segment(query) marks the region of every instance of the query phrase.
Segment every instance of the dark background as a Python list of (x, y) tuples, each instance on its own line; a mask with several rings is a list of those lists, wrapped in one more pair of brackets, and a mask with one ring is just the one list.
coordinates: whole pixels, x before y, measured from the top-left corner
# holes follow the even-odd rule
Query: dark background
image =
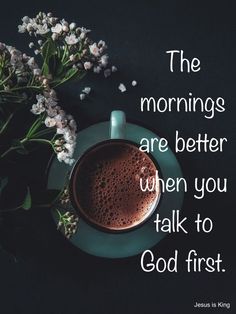
[[(184, 153), (177, 156), (186, 178), (190, 181), (195, 177), (228, 177), (228, 192), (209, 194), (201, 202), (193, 199), (191, 189), (184, 199), (183, 214), (188, 217), (188, 235), (180, 233), (168, 236), (152, 250), (157, 256), (172, 257), (175, 249), (179, 249), (179, 270), (177, 274), (167, 273), (144, 273), (140, 266), (140, 256), (118, 260), (103, 259), (90, 256), (76, 249), (57, 232), (48, 210), (34, 208), (31, 212), (14, 214), (2, 224), (0, 233), (2, 246), (0, 264), (0, 314), (32, 313), (55, 314), (98, 314), (121, 313), (174, 314), (193, 313), (194, 302), (231, 302), (231, 309), (198, 310), (209, 313), (235, 312), (233, 301), (235, 290), (232, 273), (234, 264), (235, 248), (233, 193), (235, 170), (235, 81), (235, 9), (232, 1), (206, 1), (202, 2), (188, 1), (67, 1), (28, 1), (22, 0), (17, 2), (7, 1), (1, 2), (0, 21), (0, 41), (11, 44), (27, 52), (28, 38), (17, 33), (17, 26), (24, 15), (34, 16), (38, 11), (51, 11), (56, 15), (75, 22), (93, 30), (92, 37), (97, 40), (101, 38), (107, 42), (112, 63), (116, 64), (120, 71), (111, 78), (98, 80), (90, 75), (83, 81), (64, 88), (61, 92), (61, 98), (65, 106), (73, 104), (73, 112), (77, 116), (80, 129), (102, 120), (108, 120), (111, 109), (121, 109), (125, 111), (128, 119), (145, 125), (167, 139), (173, 148), (175, 131), (177, 128), (184, 137), (195, 136), (199, 133), (207, 133), (211, 136), (229, 138), (223, 153)], [(168, 97), (187, 96), (190, 91), (195, 96), (216, 98), (220, 96), (226, 99), (226, 113), (218, 113), (212, 120), (204, 119), (203, 114), (181, 113), (140, 113), (139, 102), (141, 96)], [(222, 253), (225, 273), (187, 273), (184, 261), (189, 249), (196, 249), (199, 256), (215, 258), (218, 252)], [(184, 49), (186, 58), (198, 57), (201, 61), (201, 71), (193, 74), (171, 73), (168, 67), (169, 58), (164, 51), (173, 49)], [(214, 223), (214, 230), (209, 234), (197, 234), (193, 228), (193, 220), (198, 212), (207, 217), (211, 217)], [(80, 102), (78, 96), (81, 89), (87, 85), (94, 87), (91, 99)], [(128, 86), (128, 93), (121, 94), (116, 88), (121, 81)], [(132, 88), (130, 84), (133, 79), (138, 81), (137, 88)], [(40, 175), (36, 176), (35, 183), (41, 184)], [(34, 163), (35, 171), (41, 166)], [(46, 166), (45, 162), (40, 169)]]

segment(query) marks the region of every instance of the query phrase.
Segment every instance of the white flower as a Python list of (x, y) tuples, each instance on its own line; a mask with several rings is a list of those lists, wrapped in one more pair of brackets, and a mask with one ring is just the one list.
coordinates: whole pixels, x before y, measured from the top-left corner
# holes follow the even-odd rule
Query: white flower
[(66, 131), (64, 134), (64, 139), (67, 143), (71, 143), (71, 144), (75, 142), (76, 138), (76, 135), (72, 134), (70, 131)]
[(49, 97), (45, 99), (46, 104), (47, 108), (52, 108), (56, 106), (57, 105), (57, 101), (53, 98), (51, 97)]
[(65, 40), (68, 45), (73, 45), (78, 43), (79, 39), (80, 38), (77, 38), (75, 34), (70, 34), (72, 35), (66, 36)]
[(133, 85), (131, 86), (136, 86), (137, 85), (137, 81), (133, 80), (131, 84)]
[(37, 102), (40, 103), (45, 103), (45, 97), (41, 94), (37, 94), (39, 95), (36, 95)]
[(61, 22), (62, 24), (63, 25), (68, 26), (70, 24), (64, 19), (63, 18)]
[(57, 134), (62, 134), (63, 136), (66, 131), (66, 128), (57, 128)]
[(4, 50), (6, 47), (6, 45), (5, 44), (0, 42), (0, 50)]
[(106, 55), (102, 55), (99, 61), (101, 66), (102, 67), (106, 67), (108, 63), (108, 55), (104, 54)]
[(66, 158), (64, 161), (65, 163), (71, 166), (75, 161), (75, 159), (71, 158)]
[(88, 70), (92, 68), (93, 64), (91, 62), (87, 61), (84, 63), (84, 66), (85, 70)]
[(77, 28), (76, 31), (80, 33), (80, 39), (84, 39), (85, 38), (87, 33), (91, 31), (92, 30), (87, 29), (83, 27), (79, 28)]
[(67, 155), (68, 154), (64, 151), (62, 151), (58, 153), (57, 156), (57, 157), (60, 162), (65, 161), (66, 158), (68, 158)]
[[(16, 65), (17, 63), (21, 63), (22, 59), (22, 55), (19, 51), (15, 50), (12, 50), (11, 53), (11, 57), (10, 62), (12, 65)], [(19, 66), (22, 66), (22, 64), (19, 64)]]
[(84, 40), (83, 39), (86, 37), (86, 33), (85, 32), (81, 32), (80, 37), (79, 35), (80, 39)]
[(69, 56), (69, 60), (73, 62), (73, 60), (74, 62), (76, 58), (75, 55), (73, 55), (73, 54)]
[(53, 33), (51, 36), (52, 40), (55, 41), (58, 39), (58, 34), (57, 33)]
[(48, 127), (54, 127), (56, 124), (56, 120), (55, 119), (50, 117), (46, 117), (45, 121), (45, 125)]
[(91, 91), (91, 88), (90, 87), (86, 87), (81, 91), (84, 93), (88, 95)]
[(27, 16), (25, 16), (22, 18), (22, 22), (25, 23), (29, 23), (31, 19)]
[(35, 55), (37, 55), (41, 52), (37, 49), (34, 51)]
[(83, 93), (81, 93), (80, 96), (80, 100), (84, 100), (86, 95)]
[(18, 32), (21, 33), (25, 33), (26, 32), (26, 28), (25, 25), (18, 25)]
[(34, 47), (34, 43), (32, 42), (29, 43), (29, 48), (33, 48)]
[(54, 33), (58, 34), (62, 34), (60, 33), (62, 32), (63, 28), (61, 24), (57, 23), (54, 27), (51, 27), (51, 31)]
[(32, 70), (36, 68), (38, 68), (36, 63), (34, 57), (31, 57), (28, 61), (27, 63), (30, 69)]
[(38, 40), (38, 44), (41, 46), (43, 42), (42, 40)]
[(43, 24), (43, 25), (38, 24), (37, 26), (36, 33), (37, 34), (44, 35), (46, 34), (51, 30), (49, 29), (47, 24)]
[(33, 75), (36, 76), (42, 75), (41, 74), (41, 69), (34, 69), (33, 71)]
[(45, 86), (43, 87), (47, 87), (48, 83), (48, 79), (44, 78), (42, 82), (42, 84)]
[(68, 156), (72, 157), (74, 151), (74, 147), (75, 147), (74, 143), (66, 143), (65, 145), (64, 143), (64, 148), (65, 148), (68, 155)]
[(105, 41), (101, 40), (98, 42), (98, 47), (101, 48), (106, 48), (106, 44)]
[(68, 31), (69, 33), (69, 27), (67, 25), (63, 25), (62, 30), (67, 33)]
[(89, 46), (90, 53), (97, 57), (100, 55), (100, 52), (98, 47), (96, 43), (93, 43), (93, 44)]
[(71, 23), (69, 26), (70, 30), (74, 30), (76, 27), (76, 23)]
[[(72, 118), (74, 117), (72, 117), (69, 122), (69, 125), (71, 132), (76, 132), (77, 128), (77, 125), (74, 119)], [(68, 116), (67, 117), (68, 119)]]
[(113, 65), (111, 69), (113, 71), (111, 72), (116, 72), (117, 71), (117, 67)]
[(109, 77), (111, 74), (111, 70), (110, 69), (106, 69), (105, 71), (104, 69), (104, 74), (105, 78)]
[(40, 114), (45, 111), (45, 109), (44, 105), (40, 103), (35, 103), (37, 104), (33, 104), (31, 110), (32, 113), (36, 115)]
[(28, 32), (30, 32), (34, 30), (34, 26), (30, 23), (28, 23), (27, 25), (26, 23), (26, 28)]
[(48, 116), (52, 118), (56, 116), (58, 112), (57, 108), (55, 106), (54, 108), (50, 107), (47, 109), (47, 112)]
[(99, 74), (101, 71), (101, 67), (97, 66), (96, 65), (93, 69), (94, 73)]
[(122, 83), (120, 83), (118, 88), (122, 93), (126, 91), (126, 88), (124, 84)]
[(60, 114), (60, 113), (53, 118), (55, 119), (57, 128), (61, 129), (67, 126), (67, 120), (65, 116), (65, 114)]

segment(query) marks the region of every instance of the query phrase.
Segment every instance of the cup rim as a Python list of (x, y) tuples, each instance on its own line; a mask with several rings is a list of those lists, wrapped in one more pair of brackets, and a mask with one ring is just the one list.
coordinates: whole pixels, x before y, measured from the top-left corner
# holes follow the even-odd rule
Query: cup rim
[[(123, 229), (110, 229), (106, 227), (100, 225), (90, 220), (77, 205), (75, 199), (73, 191), (73, 183), (75, 172), (78, 165), (85, 156), (86, 155), (95, 148), (105, 144), (116, 142), (124, 142), (131, 145), (135, 146), (137, 148), (139, 147), (138, 144), (130, 140), (124, 139), (107, 139), (95, 144), (91, 146), (87, 149), (83, 153), (76, 161), (73, 166), (69, 176), (69, 193), (70, 201), (74, 209), (80, 217), (81, 216), (86, 223), (91, 226), (100, 231), (110, 234), (121, 234), (128, 233), (135, 230), (140, 228), (151, 219), (154, 215), (162, 200), (163, 194), (160, 189), (159, 196), (155, 199), (155, 203), (149, 214), (139, 223), (133, 226)], [(158, 177), (163, 179), (162, 172), (157, 160), (150, 153), (142, 152), (149, 157), (154, 164), (158, 172)]]

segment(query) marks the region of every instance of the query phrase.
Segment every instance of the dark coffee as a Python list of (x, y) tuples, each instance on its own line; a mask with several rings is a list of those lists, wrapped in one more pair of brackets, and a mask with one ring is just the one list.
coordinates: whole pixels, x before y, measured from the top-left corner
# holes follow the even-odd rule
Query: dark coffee
[(159, 193), (155, 191), (149, 192), (142, 192), (140, 188), (140, 177), (152, 181), (156, 174), (156, 166), (148, 155), (140, 151), (136, 146), (124, 141), (107, 142), (95, 147), (84, 155), (75, 167), (72, 178), (72, 190), (74, 202), (81, 213), (91, 222), (99, 226), (113, 230), (122, 230), (130, 228), (137, 225), (142, 222), (148, 217), (159, 197)]

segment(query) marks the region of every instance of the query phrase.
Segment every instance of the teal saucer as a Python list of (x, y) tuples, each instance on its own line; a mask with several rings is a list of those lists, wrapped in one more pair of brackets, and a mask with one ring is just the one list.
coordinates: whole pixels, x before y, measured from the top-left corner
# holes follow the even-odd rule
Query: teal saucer
[[(166, 234), (162, 232), (156, 232), (154, 223), (155, 215), (138, 228), (128, 232), (120, 233), (110, 233), (99, 230), (92, 226), (87, 224), (82, 218), (79, 218), (78, 227), (77, 231), (69, 240), (78, 248), (92, 255), (110, 258), (122, 258), (136, 255), (156, 245)], [(91, 126), (83, 130), (78, 133), (76, 150), (74, 154), (75, 159), (79, 158), (88, 148), (102, 141), (110, 139), (109, 134), (110, 122), (103, 122)], [(156, 146), (152, 155), (159, 165), (163, 178), (166, 179), (170, 177), (174, 179), (182, 177), (181, 168), (173, 152), (169, 149), (165, 152), (160, 152)], [(67, 183), (67, 179), (72, 167), (63, 163), (59, 163), (55, 157), (50, 167), (48, 178), (48, 189), (62, 190)], [(157, 210), (161, 218), (171, 218), (172, 214), (172, 210), (180, 210), (183, 202), (183, 191), (177, 192), (163, 193), (161, 201), (158, 205)], [(145, 128), (134, 124), (126, 123), (126, 139), (139, 144), (142, 138), (159, 138), (156, 134)], [(58, 223), (58, 216), (53, 209), (52, 211), (55, 222)]]

